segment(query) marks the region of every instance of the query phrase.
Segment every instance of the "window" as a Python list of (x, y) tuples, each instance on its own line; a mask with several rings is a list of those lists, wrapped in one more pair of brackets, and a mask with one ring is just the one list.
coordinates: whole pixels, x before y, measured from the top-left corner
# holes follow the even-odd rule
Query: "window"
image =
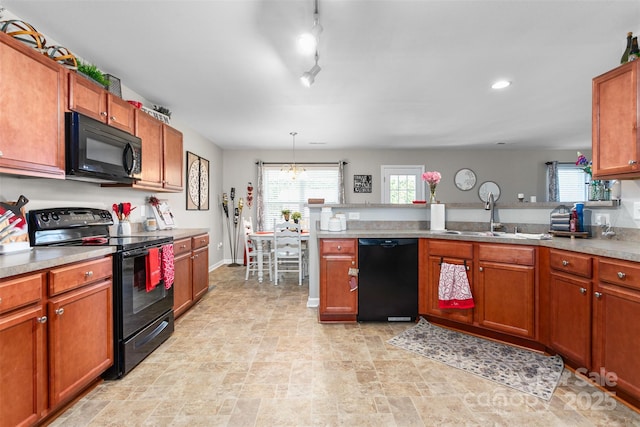
[(424, 186), (421, 177), (425, 167), (421, 165), (415, 166), (393, 166), (383, 165), (381, 168), (381, 174), (383, 178), (382, 203), (401, 204), (409, 204), (416, 200), (423, 200)]
[(281, 165), (264, 165), (263, 171), (264, 228), (268, 231), (273, 229), (274, 220), (282, 221), (282, 210), (287, 209), (293, 212), (301, 212), (303, 227), (308, 227), (309, 210), (306, 206), (308, 198), (324, 198), (325, 203), (339, 203), (340, 186), (338, 165), (304, 165), (305, 172), (297, 176), (294, 181), (287, 173), (281, 172)]
[(572, 202), (588, 200), (587, 185), (590, 179), (589, 175), (584, 172), (582, 168), (572, 163), (558, 163), (558, 176), (559, 198), (559, 202)]

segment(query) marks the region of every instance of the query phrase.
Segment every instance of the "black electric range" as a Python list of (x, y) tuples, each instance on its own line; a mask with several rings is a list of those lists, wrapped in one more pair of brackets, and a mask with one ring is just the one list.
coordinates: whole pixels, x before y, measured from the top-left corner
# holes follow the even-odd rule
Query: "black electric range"
[(157, 277), (150, 270), (149, 258), (153, 252), (164, 263), (168, 256), (172, 264), (172, 248), (173, 238), (169, 236), (134, 235), (130, 236), (111, 236), (108, 229), (114, 222), (110, 212), (102, 209), (71, 207), (73, 208), (57, 208), (29, 211), (27, 216), (31, 246), (43, 247), (50, 246), (113, 246), (116, 250), (113, 256), (113, 276), (114, 364), (102, 376), (107, 379), (116, 379), (125, 375), (150, 354), (171, 335), (174, 329), (173, 300), (173, 286), (163, 278), (149, 286), (150, 278)]

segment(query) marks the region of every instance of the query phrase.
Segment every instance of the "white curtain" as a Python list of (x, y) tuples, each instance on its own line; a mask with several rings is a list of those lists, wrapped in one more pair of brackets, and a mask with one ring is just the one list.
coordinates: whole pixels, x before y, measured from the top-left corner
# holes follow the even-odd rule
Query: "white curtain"
[(554, 202), (559, 201), (559, 191), (558, 168), (558, 161), (552, 161), (546, 163), (547, 167), (547, 201)]
[(257, 216), (256, 221), (257, 231), (264, 231), (264, 202), (263, 173), (263, 169), (264, 165), (262, 161), (257, 161), (257, 172), (256, 205), (256, 214)]

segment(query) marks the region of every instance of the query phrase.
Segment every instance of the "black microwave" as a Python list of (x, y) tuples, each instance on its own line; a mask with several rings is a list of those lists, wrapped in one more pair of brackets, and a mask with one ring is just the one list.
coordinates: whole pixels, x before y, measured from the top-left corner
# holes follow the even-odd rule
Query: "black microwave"
[(136, 182), (134, 175), (140, 175), (142, 160), (141, 139), (135, 136), (83, 115), (76, 112), (69, 112), (65, 114), (66, 136), (66, 178), (83, 181), (106, 183), (132, 183)]

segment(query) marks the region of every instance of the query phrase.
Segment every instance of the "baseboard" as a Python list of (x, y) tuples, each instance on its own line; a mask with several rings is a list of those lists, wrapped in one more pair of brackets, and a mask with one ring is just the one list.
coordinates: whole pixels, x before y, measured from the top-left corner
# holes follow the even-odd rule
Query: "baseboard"
[(319, 305), (319, 298), (313, 298), (309, 297), (307, 303), (307, 307), (310, 308), (317, 308)]

